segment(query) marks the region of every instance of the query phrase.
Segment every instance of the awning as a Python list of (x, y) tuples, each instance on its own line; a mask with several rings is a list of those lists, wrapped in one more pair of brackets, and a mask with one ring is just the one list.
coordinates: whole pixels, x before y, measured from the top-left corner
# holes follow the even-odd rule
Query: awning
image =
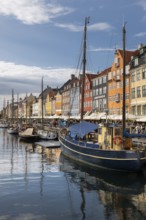
[(87, 134), (97, 129), (98, 127), (98, 125), (97, 124), (84, 121), (80, 121), (82, 122), (75, 124), (68, 127), (68, 130), (71, 131), (71, 135), (75, 136), (76, 135), (80, 136), (82, 138)]
[(105, 115), (107, 114), (104, 112), (100, 112), (102, 113), (92, 113), (91, 115), (87, 116), (85, 116), (85, 119), (98, 120), (99, 120)]

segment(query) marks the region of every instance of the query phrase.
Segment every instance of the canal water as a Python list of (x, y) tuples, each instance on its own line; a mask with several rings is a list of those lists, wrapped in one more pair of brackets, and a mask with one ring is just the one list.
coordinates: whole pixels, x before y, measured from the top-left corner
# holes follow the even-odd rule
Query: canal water
[(83, 220), (127, 220), (146, 219), (146, 170), (139, 174), (123, 173), (117, 173), (106, 171), (97, 170), (96, 172), (90, 169), (88, 169), (64, 157), (59, 148), (50, 149), (42, 147), (33, 143), (22, 142), (18, 137), (8, 134), (5, 129), (0, 129), (0, 220)]

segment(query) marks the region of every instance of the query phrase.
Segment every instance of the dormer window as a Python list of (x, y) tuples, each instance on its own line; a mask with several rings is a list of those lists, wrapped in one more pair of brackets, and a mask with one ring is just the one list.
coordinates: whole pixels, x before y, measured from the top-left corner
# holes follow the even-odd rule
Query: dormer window
[(117, 57), (115, 57), (114, 61), (115, 67), (118, 67), (119, 65), (119, 58)]
[(134, 62), (134, 66), (138, 66), (138, 58), (135, 58)]
[(144, 53), (144, 49), (142, 47), (140, 50), (140, 54), (143, 54)]

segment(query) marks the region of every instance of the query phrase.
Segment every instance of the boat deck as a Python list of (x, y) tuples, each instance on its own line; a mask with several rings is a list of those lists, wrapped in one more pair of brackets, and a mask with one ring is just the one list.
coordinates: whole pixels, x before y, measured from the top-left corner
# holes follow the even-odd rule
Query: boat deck
[(146, 147), (146, 138), (132, 138), (132, 143), (137, 145), (141, 145)]

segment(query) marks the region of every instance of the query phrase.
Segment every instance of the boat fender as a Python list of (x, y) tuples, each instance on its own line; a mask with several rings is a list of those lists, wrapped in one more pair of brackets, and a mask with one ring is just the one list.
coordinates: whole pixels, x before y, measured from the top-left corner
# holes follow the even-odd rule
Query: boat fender
[(114, 144), (118, 145), (122, 143), (122, 138), (118, 136), (119, 137), (115, 137), (113, 138)]

